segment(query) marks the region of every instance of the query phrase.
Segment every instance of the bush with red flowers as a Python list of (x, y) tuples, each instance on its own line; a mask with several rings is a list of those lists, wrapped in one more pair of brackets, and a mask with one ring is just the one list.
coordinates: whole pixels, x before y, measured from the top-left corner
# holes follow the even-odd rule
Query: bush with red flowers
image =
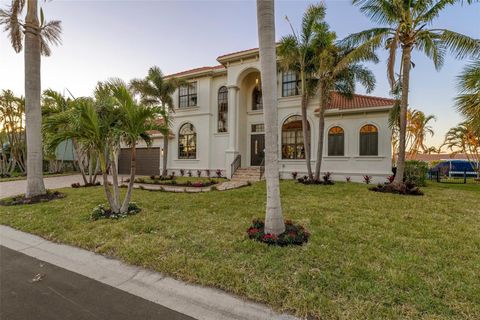
[(249, 238), (257, 241), (262, 242), (273, 245), (283, 246), (290, 245), (301, 245), (304, 243), (308, 242), (310, 234), (303, 226), (294, 223), (290, 220), (285, 220), (285, 232), (277, 236), (270, 234), (264, 234), (264, 221), (260, 219), (254, 219), (251, 226), (248, 228), (247, 233)]

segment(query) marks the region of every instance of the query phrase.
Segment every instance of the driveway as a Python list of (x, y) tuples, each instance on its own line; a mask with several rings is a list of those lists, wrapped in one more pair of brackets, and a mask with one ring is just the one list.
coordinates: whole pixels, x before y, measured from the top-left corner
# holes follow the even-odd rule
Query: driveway
[[(67, 187), (70, 187), (72, 183), (79, 182), (83, 184), (83, 181), (81, 175), (70, 175), (68, 176), (48, 177), (44, 178), (45, 187), (48, 189), (55, 189)], [(25, 180), (16, 180), (18, 181), (0, 182), (0, 199), (3, 198), (18, 195), (25, 193), (27, 181)]]
[(0, 281), (1, 285), (0, 294), (0, 319), (21, 320), (39, 319), (48, 320), (85, 320), (90, 319), (101, 320), (127, 320), (131, 319), (174, 320), (194, 320), (194, 319), (165, 307), (146, 300), (118, 289), (31, 257), (13, 250), (0, 246)]

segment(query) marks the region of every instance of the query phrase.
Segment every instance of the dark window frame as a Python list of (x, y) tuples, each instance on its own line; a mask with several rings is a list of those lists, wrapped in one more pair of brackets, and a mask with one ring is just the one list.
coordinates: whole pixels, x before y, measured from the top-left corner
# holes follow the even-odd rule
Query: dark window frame
[(300, 94), (299, 86), (301, 85), (301, 81), (297, 72), (291, 71), (286, 71), (282, 72), (282, 97), (296, 96)]
[[(303, 137), (303, 128), (301, 123), (300, 128), (296, 128), (288, 129), (285, 128), (286, 125), (295, 121), (301, 121), (301, 116), (297, 115), (292, 115), (287, 118), (282, 124), (281, 131), (282, 136), (281, 147), (282, 159), (287, 160), (305, 160), (305, 151)], [(308, 136), (308, 142), (311, 146), (311, 128), (309, 123), (307, 120), (308, 126), (307, 132)], [(289, 133), (293, 133), (293, 142), (286, 142), (290, 137)]]
[[(195, 128), (193, 124), (189, 123), (185, 123), (179, 128), (178, 141), (178, 159), (196, 159), (197, 151), (197, 133)], [(189, 129), (192, 133), (182, 133), (184, 128)], [(190, 128), (186, 128), (186, 126), (190, 126)], [(193, 140), (193, 144), (191, 143)]]
[(362, 126), (359, 133), (359, 156), (378, 156), (378, 148), (379, 144), (378, 137), (379, 137), (378, 132), (378, 127), (372, 124), (367, 124)]
[(197, 106), (198, 101), (197, 92), (197, 82), (195, 81), (189, 83), (185, 85), (180, 86), (178, 91), (179, 95), (179, 108), (184, 108), (193, 107)]
[(217, 132), (220, 133), (227, 133), (228, 131), (228, 90), (226, 86), (223, 86), (219, 88), (217, 95), (217, 104), (218, 108), (217, 117), (218, 117), (217, 122)]
[[(338, 126), (333, 126), (335, 127), (330, 128), (327, 135), (328, 139), (327, 148), (328, 156), (344, 156), (345, 154), (345, 133), (342, 127)], [(336, 131), (338, 132), (333, 132)]]

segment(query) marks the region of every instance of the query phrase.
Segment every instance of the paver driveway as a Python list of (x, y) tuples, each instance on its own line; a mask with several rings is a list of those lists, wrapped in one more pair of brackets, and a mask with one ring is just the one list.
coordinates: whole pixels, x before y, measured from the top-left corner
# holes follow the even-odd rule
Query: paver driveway
[[(27, 180), (16, 180), (18, 181), (0, 182), (0, 199), (17, 195), (24, 193), (26, 189)], [(69, 187), (72, 183), (79, 182), (83, 183), (81, 175), (71, 175), (67, 176), (50, 177), (44, 178), (45, 186), (48, 189), (56, 189), (60, 188)]]

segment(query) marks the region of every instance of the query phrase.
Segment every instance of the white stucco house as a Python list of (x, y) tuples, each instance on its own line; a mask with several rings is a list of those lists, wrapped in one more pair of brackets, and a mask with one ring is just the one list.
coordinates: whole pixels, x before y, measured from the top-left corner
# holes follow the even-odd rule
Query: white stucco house
[[(203, 67), (177, 73), (169, 76), (187, 80), (189, 84), (174, 92), (174, 106), (172, 134), (169, 140), (168, 169), (177, 173), (182, 169), (195, 171), (199, 169), (222, 170), (225, 176), (232, 177), (232, 164), (236, 158), (242, 168), (258, 167), (262, 164), (264, 147), (263, 109), (261, 95), (261, 79), (258, 49), (251, 49), (217, 57), (218, 66)], [(343, 180), (348, 176), (354, 181), (363, 181), (363, 175), (371, 175), (375, 182), (385, 181), (386, 177), (392, 174), (391, 131), (388, 126), (388, 113), (395, 102), (391, 99), (360, 95), (355, 95), (353, 99), (347, 99), (334, 92), (326, 113), (324, 153), (322, 172), (331, 172), (334, 179)], [(278, 151), (281, 178), (291, 178), (291, 172), (297, 172), (301, 177), (306, 171), (304, 156), (301, 119), (301, 98), (298, 94), (296, 73), (278, 71), (278, 113), (279, 139)], [(148, 149), (143, 145), (138, 145), (137, 159), (139, 174), (159, 174), (162, 163), (163, 137), (155, 133), (153, 146)], [(318, 119), (316, 112), (319, 97), (313, 97), (308, 107), (312, 161), (314, 168), (318, 133)], [(122, 148), (119, 159), (119, 170), (128, 171), (129, 151)]]

